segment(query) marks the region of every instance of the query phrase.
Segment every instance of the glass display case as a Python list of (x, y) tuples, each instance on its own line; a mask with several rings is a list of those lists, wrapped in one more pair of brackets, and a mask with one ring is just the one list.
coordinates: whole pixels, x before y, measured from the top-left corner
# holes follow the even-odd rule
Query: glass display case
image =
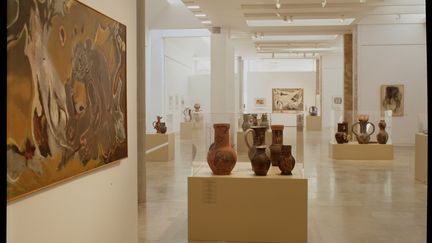
[[(192, 152), (192, 159), (191, 163), (192, 175), (196, 174), (199, 170), (206, 170), (211, 171), (207, 158), (210, 149), (215, 140), (222, 140), (227, 139), (217, 134), (220, 127), (215, 126), (215, 124), (224, 124), (225, 127), (230, 127), (227, 131), (229, 145), (235, 152), (237, 159), (236, 164), (241, 163), (245, 163), (251, 166), (251, 172), (253, 175), (249, 149), (245, 144), (247, 139), (248, 143), (254, 147), (253, 145), (258, 138), (254, 137), (255, 132), (247, 132), (254, 123), (258, 126), (268, 127), (263, 134), (265, 140), (262, 145), (264, 145), (266, 154), (270, 158), (271, 154), (269, 146), (273, 143), (273, 139), (271, 126), (276, 124), (272, 124), (271, 119), (271, 113), (257, 113), (253, 114), (233, 113), (208, 113), (198, 112), (192, 120), (193, 125), (192, 130), (191, 148)], [(287, 127), (279, 124), (283, 131), (282, 145), (291, 145), (285, 148), (291, 150), (291, 154), (295, 160), (295, 169), (303, 173), (304, 164), (303, 159), (303, 130), (298, 130), (296, 126)], [(233, 167), (232, 174), (236, 174), (236, 166)], [(245, 140), (245, 133), (247, 138)]]

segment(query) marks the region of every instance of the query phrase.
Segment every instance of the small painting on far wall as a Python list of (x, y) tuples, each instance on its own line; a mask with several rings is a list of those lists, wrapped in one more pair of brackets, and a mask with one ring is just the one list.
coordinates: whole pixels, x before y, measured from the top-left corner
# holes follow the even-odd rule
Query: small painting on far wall
[(257, 98), (253, 99), (255, 100), (255, 106), (260, 107), (265, 106), (266, 104), (266, 99), (264, 98)]
[(388, 110), (392, 110), (392, 116), (403, 116), (404, 114), (404, 85), (381, 85), (381, 98), (380, 102), (382, 103), (380, 104), (381, 110), (381, 116), (384, 116), (384, 111)]
[(272, 111), (275, 112), (301, 112), (304, 110), (304, 106), (303, 89), (301, 88), (273, 88), (272, 91)]

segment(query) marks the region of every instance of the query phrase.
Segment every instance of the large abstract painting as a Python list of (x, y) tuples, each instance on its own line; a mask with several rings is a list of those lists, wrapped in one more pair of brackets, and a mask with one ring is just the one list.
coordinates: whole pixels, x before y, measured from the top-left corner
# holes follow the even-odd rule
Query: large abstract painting
[(303, 94), (303, 89), (301, 88), (276, 88), (272, 89), (272, 108), (273, 112), (296, 112), (303, 111), (304, 107)]
[(403, 116), (404, 114), (404, 85), (381, 85), (381, 116), (384, 116), (384, 111), (388, 110), (392, 110), (392, 116)]
[(126, 60), (126, 26), (75, 0), (8, 0), (7, 23), (7, 181), (7, 197), (8, 201), (18, 198), (45, 187), (118, 160), (127, 157)]

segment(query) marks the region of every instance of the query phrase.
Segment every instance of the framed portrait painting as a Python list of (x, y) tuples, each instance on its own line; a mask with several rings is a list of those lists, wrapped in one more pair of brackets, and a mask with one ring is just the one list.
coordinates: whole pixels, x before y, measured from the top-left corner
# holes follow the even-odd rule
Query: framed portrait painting
[(304, 109), (303, 89), (301, 88), (273, 88), (272, 91), (272, 111), (275, 112), (294, 112), (294, 113), (303, 111)]
[(10, 201), (75, 176), (112, 163), (128, 156), (127, 131), (126, 26), (111, 18), (75, 0), (38, 1), (17, 0), (8, 2), (7, 48), (7, 200)]
[(381, 112), (381, 116), (384, 116), (384, 111), (389, 110), (393, 111), (392, 112), (392, 116), (403, 116), (404, 114), (404, 85), (381, 85), (381, 96), (380, 102)]

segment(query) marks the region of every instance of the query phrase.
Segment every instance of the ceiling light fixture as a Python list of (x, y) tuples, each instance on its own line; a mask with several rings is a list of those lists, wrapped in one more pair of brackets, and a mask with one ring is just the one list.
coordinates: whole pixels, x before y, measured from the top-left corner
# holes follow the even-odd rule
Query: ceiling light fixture
[(197, 9), (201, 8), (197, 5), (190, 5), (188, 6), (187, 7), (187, 8), (192, 9)]
[(196, 17), (206, 17), (206, 14), (200, 13), (195, 14)]
[(204, 20), (206, 21), (201, 21), (202, 24), (209, 24), (213, 23), (209, 20)]
[(321, 4), (322, 6), (323, 9), (326, 5), (327, 3), (327, 0), (322, 0)]

